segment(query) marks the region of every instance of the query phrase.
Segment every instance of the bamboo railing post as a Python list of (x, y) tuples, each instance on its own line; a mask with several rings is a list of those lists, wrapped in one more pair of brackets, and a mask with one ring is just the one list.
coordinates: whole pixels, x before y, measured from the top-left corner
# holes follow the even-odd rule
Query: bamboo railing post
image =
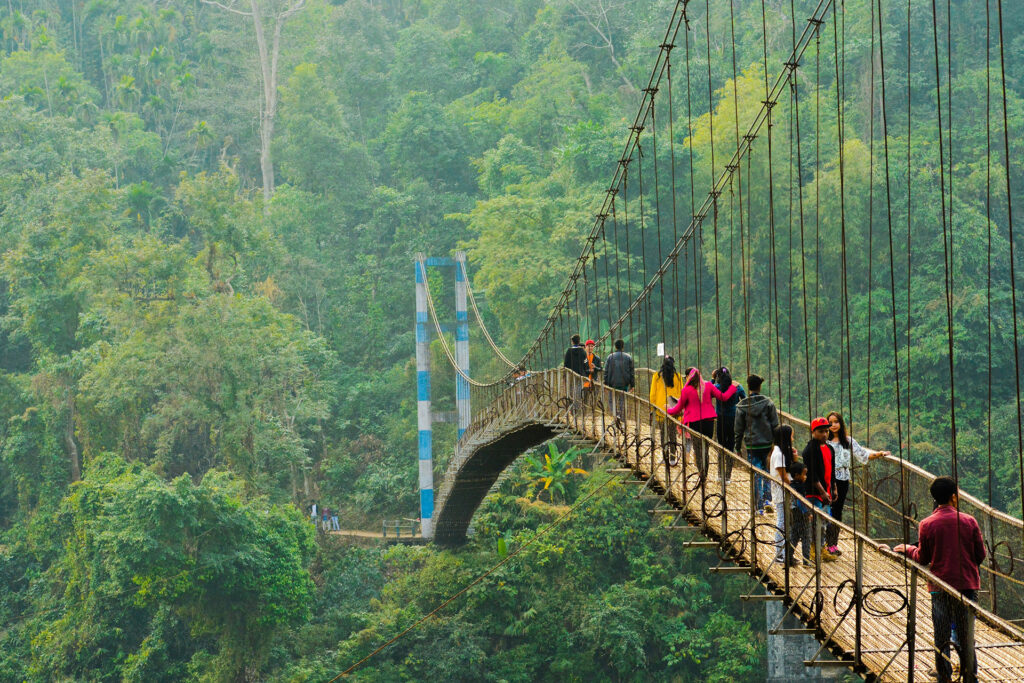
[[(749, 482), (750, 482), (748, 499), (750, 506), (750, 523), (751, 527), (750, 532), (751, 538), (750, 542), (751, 552), (751, 563), (753, 567), (757, 568), (757, 547), (756, 524), (757, 511), (756, 508), (756, 488), (754, 484), (753, 474), (752, 470), (748, 470), (750, 473)], [(724, 469), (721, 473), (722, 478), (723, 502), (725, 499)]]
[(856, 566), (854, 596), (855, 620), (854, 667), (856, 671), (860, 671), (862, 667), (863, 612), (862, 607), (863, 585), (864, 543), (862, 538), (855, 537), (855, 558)]
[(791, 517), (792, 495), (789, 490), (784, 488), (783, 493), (784, 514), (783, 519), (783, 534), (781, 551), (782, 551), (784, 574), (784, 592), (787, 597), (791, 597), (791, 584), (790, 580), (791, 568), (791, 559), (796, 561), (796, 551), (795, 546), (791, 551), (789, 542), (791, 534)]
[(918, 578), (916, 566), (908, 562), (910, 569), (910, 577), (908, 603), (907, 636), (908, 658), (908, 672), (907, 677), (908, 683), (913, 683), (915, 676), (916, 637), (917, 625), (917, 584)]

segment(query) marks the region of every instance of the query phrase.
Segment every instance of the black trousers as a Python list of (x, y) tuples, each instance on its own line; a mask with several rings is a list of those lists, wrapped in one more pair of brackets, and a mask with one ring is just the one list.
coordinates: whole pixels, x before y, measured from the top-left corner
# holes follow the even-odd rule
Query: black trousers
[[(734, 437), (734, 425), (735, 417), (722, 416), (718, 416), (717, 421), (717, 425), (716, 440), (723, 448), (734, 453), (735, 442)], [(724, 469), (724, 475), (727, 479), (731, 478), (733, 463), (732, 458), (726, 457)]]
[[(842, 522), (844, 505), (850, 488), (850, 481), (836, 480), (836, 499), (831, 506), (831, 517), (838, 522)], [(830, 523), (826, 532), (826, 546), (832, 546), (837, 544), (839, 532), (839, 526), (833, 523)]]
[[(690, 436), (693, 444), (695, 458), (701, 480), (705, 480), (707, 476), (709, 460), (708, 448), (708, 444), (705, 440), (698, 437)], [(708, 419), (699, 420), (692, 422), (687, 425), (690, 429), (705, 437), (709, 440), (714, 437), (715, 418), (706, 418)]]

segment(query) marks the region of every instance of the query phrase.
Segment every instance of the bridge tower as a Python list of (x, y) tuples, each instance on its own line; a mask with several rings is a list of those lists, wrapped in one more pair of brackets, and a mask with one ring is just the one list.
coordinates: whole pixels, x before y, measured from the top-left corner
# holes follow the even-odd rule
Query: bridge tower
[(469, 376), (469, 335), (468, 326), (466, 253), (459, 251), (454, 258), (427, 258), (422, 254), (416, 254), (414, 261), (416, 289), (416, 319), (415, 323), (417, 380), (418, 452), (421, 530), (423, 538), (432, 538), (434, 503), (432, 446), (432, 427), (434, 422), (456, 422), (460, 439), (471, 421), (469, 383), (463, 376), (456, 374), (456, 414), (433, 412), (431, 403), (430, 314), (427, 299), (427, 269), (431, 267), (453, 268), (454, 272), (455, 292), (455, 324), (441, 324), (442, 332), (455, 331), (455, 356), (460, 370)]

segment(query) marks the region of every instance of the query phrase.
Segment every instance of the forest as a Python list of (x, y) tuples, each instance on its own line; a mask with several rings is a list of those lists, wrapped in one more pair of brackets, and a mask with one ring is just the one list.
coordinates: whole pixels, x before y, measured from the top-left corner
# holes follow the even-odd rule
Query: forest
[[(317, 532), (307, 516), (311, 502), (332, 507), (346, 529), (379, 529), (382, 520), (417, 516), (414, 255), (446, 256), (463, 249), (485, 322), (506, 354), (517, 359), (536, 341), (590, 231), (642, 99), (676, 0), (6, 0), (0, 4), (0, 585), (0, 681), (330, 681), (527, 542), (531, 547), (351, 675), (351, 680), (764, 681), (766, 628), (763, 605), (739, 602), (744, 579), (707, 574), (714, 553), (683, 549), (685, 533), (666, 531), (592, 456), (559, 441), (522, 460), (474, 517), (474, 535), (465, 547), (351, 545)], [(1023, 513), (1014, 274), (1009, 203), (1024, 207), (1024, 5), (1002, 2), (998, 43), (995, 0), (955, 0), (939, 10), (933, 64), (933, 7), (926, 2), (845, 2), (804, 57), (799, 84), (773, 114), (774, 162), (757, 143), (740, 186), (715, 211), (715, 232), (696, 239), (669, 317), (624, 336), (640, 367), (656, 367), (655, 341), (667, 341), (681, 364), (761, 369), (781, 407), (800, 415), (845, 407), (857, 436), (940, 474), (949, 471), (953, 402), (962, 486), (1016, 517)], [(686, 30), (673, 51), (677, 97), (671, 110), (660, 94), (656, 134), (677, 153), (673, 181), (646, 190), (647, 215), (679, 198), (679, 215), (689, 217), (787, 58), (812, 1), (733, 0), (691, 4)], [(454, 410), (454, 375), (437, 341), (432, 345), (435, 409)], [(956, 357), (947, 356), (943, 275), (948, 200)], [(473, 377), (498, 380), (505, 370), (474, 327), (470, 342)], [(434, 430), (435, 479), (440, 479), (457, 438), (453, 424)], [(568, 339), (549, 337), (531, 362), (536, 370), (557, 363)], [(543, 491), (544, 454), (577, 470)], [(648, 266), (636, 258), (615, 269), (639, 292)], [(652, 256), (672, 241), (642, 243), (639, 229), (620, 250)], [(556, 333), (605, 334), (609, 325), (587, 317)], [(534, 533), (591, 494), (557, 532), (536, 541)], [(836, 278), (841, 214), (851, 283)], [(452, 283), (437, 280), (434, 294), (449, 317)], [(778, 249), (780, 270), (769, 275), (766, 255)]]

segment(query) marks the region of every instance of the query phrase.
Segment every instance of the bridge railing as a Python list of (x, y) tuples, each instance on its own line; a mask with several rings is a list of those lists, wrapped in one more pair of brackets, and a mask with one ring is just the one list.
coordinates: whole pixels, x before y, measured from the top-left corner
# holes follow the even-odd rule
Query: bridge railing
[[(874, 539), (889, 539), (898, 543), (907, 538), (914, 542), (918, 523), (934, 509), (929, 487), (937, 476), (906, 460), (891, 455), (870, 461), (868, 465), (854, 466), (850, 495), (850, 520)], [(1018, 557), (1024, 549), (1024, 522), (990, 506), (961, 489), (958, 497), (960, 510), (975, 517), (981, 529), (988, 555), (980, 570), (982, 582), (978, 600), (992, 611), (1016, 622), (1024, 620), (1024, 558)], [(795, 434), (809, 434), (809, 422), (784, 412), (779, 415), (783, 422), (792, 425)]]
[[(901, 542), (907, 537), (914, 540), (918, 523), (934, 509), (929, 487), (937, 476), (904, 459), (891, 455), (871, 461), (867, 466), (854, 466), (848, 502), (849, 519), (856, 527), (864, 529), (873, 538)], [(985, 503), (976, 497), (961, 489), (959, 495), (960, 510), (975, 517), (981, 528), (988, 555), (981, 569), (982, 585), (979, 600), (994, 612), (1014, 621), (1024, 623), (1024, 522)], [(809, 422), (780, 410), (780, 421), (793, 427), (796, 438), (809, 434)], [(641, 396), (649, 395), (650, 381), (656, 371), (649, 368), (638, 368), (636, 393)]]
[[(851, 540), (853, 556), (841, 565), (849, 574), (840, 581), (824, 570), (818, 553), (810, 576), (774, 562), (777, 553), (776, 532), (789, 539), (791, 520), (787, 514), (782, 529), (755, 510), (754, 487), (726, 483), (726, 469), (732, 469), (734, 481), (750, 482), (758, 472), (744, 459), (676, 421), (646, 399), (647, 392), (622, 393), (599, 384), (587, 390), (581, 377), (564, 369), (541, 371), (508, 386), (475, 388), (476, 417), (460, 444), (467, 447), (526, 419), (557, 426), (602, 443), (617, 454), (690, 521), (718, 540), (718, 554), (724, 559), (745, 563), (764, 581), (787, 594), (793, 612), (819, 629), (826, 640), (839, 644), (853, 659), (853, 665), (873, 672), (880, 680), (914, 680), (915, 658), (925, 656), (930, 666), (935, 650), (930, 605), (922, 586), (926, 582), (951, 596), (990, 630), (978, 645), (984, 665), (1011, 672), (1005, 680), (1014, 680), (1014, 671), (1024, 672), (1024, 655), (1011, 647), (1024, 644), (1024, 633), (1014, 623), (1024, 591), (1013, 561), (1013, 547), (1019, 547), (1020, 522), (964, 494), (960, 504), (977, 517), (996, 560), (983, 574), (985, 583), (977, 602), (968, 601), (926, 569), (882, 548), (882, 543), (902, 540), (902, 526), (916, 520), (916, 509), (929, 499), (928, 486), (935, 476), (896, 458), (879, 459), (856, 471), (851, 518), (869, 521), (838, 525), (844, 538)], [(818, 539), (833, 519), (810, 506), (814, 537)], [(783, 485), (786, 508), (795, 499), (807, 502), (789, 486)], [(782, 419), (806, 431), (807, 423), (785, 414)], [(454, 462), (445, 486), (452, 487), (460, 465)], [(672, 440), (677, 441), (678, 461), (668, 458)], [(993, 636), (1003, 643), (991, 644)]]

